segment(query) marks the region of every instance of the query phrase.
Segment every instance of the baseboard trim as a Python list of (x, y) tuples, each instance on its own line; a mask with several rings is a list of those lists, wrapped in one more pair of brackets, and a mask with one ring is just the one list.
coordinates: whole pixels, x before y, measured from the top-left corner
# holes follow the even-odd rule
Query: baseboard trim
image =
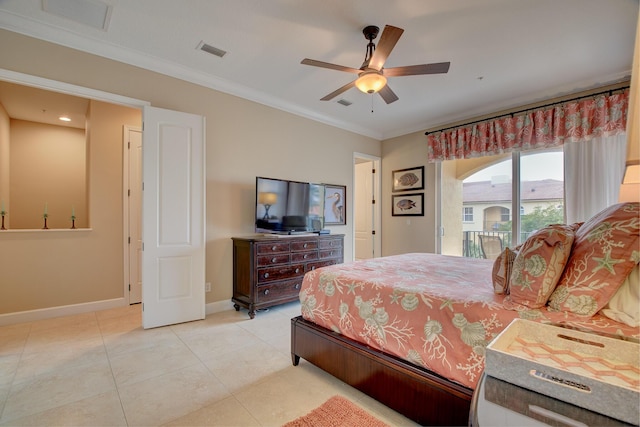
[(205, 314), (207, 315), (221, 312), (226, 311), (232, 309), (232, 303), (231, 299), (226, 300), (218, 301), (206, 304), (205, 309)]
[[(0, 326), (12, 325), (12, 324), (36, 321), (63, 316), (72, 315), (121, 307), (128, 305), (124, 298), (114, 299), (55, 307), (25, 311), (12, 313), (0, 314)], [(230, 299), (206, 304), (205, 311), (206, 315), (217, 313), (232, 309), (232, 304)]]
[(80, 314), (89, 312), (121, 307), (129, 304), (124, 298), (116, 298), (116, 299), (97, 301), (71, 305), (32, 310), (12, 313), (0, 314), (0, 326), (4, 326), (18, 323), (29, 322), (70, 315)]

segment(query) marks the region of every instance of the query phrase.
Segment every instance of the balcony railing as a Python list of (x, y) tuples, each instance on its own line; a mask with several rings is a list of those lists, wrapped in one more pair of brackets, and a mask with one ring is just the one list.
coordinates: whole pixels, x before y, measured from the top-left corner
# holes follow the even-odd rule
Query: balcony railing
[[(462, 252), (463, 250), (462, 256), (474, 258), (483, 258), (482, 250), (480, 246), (479, 235), (488, 236), (496, 236), (500, 237), (503, 243), (503, 247), (511, 246), (511, 239), (512, 233), (509, 231), (463, 231)], [(524, 242), (531, 233), (532, 232), (521, 232), (520, 242)]]

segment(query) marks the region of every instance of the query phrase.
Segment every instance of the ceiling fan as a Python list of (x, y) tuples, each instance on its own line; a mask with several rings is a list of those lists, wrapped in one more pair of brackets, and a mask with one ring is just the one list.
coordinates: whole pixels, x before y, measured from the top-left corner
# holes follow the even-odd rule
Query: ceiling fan
[(384, 63), (404, 31), (403, 29), (386, 24), (377, 46), (372, 42), (379, 34), (379, 26), (368, 26), (363, 29), (363, 34), (368, 41), (364, 63), (358, 69), (306, 58), (301, 61), (302, 64), (341, 71), (357, 74), (358, 78), (320, 99), (324, 101), (330, 100), (355, 86), (363, 92), (368, 93), (379, 93), (386, 103), (389, 104), (399, 99), (387, 84), (387, 77), (447, 73), (451, 62), (445, 62), (417, 65), (388, 68), (383, 68)]

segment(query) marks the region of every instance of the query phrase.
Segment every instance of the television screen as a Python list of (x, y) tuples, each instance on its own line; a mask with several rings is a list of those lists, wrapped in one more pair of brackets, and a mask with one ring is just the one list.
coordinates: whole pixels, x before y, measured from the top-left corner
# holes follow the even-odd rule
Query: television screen
[(279, 233), (318, 232), (324, 227), (324, 209), (325, 185), (286, 180), (258, 177), (256, 178), (255, 231), (261, 233)]

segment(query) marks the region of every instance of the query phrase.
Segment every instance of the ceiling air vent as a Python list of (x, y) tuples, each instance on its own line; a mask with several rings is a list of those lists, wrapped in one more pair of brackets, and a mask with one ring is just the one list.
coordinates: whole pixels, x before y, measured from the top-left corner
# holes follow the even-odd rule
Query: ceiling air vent
[(198, 44), (197, 49), (198, 49), (208, 53), (219, 57), (222, 58), (227, 52), (221, 49), (219, 49), (206, 43), (202, 41)]
[(99, 0), (42, 0), (42, 9), (46, 12), (66, 18), (82, 24), (106, 31), (108, 29), (113, 7)]
[(342, 105), (345, 106), (349, 106), (353, 103), (345, 99), (340, 99), (337, 103)]

